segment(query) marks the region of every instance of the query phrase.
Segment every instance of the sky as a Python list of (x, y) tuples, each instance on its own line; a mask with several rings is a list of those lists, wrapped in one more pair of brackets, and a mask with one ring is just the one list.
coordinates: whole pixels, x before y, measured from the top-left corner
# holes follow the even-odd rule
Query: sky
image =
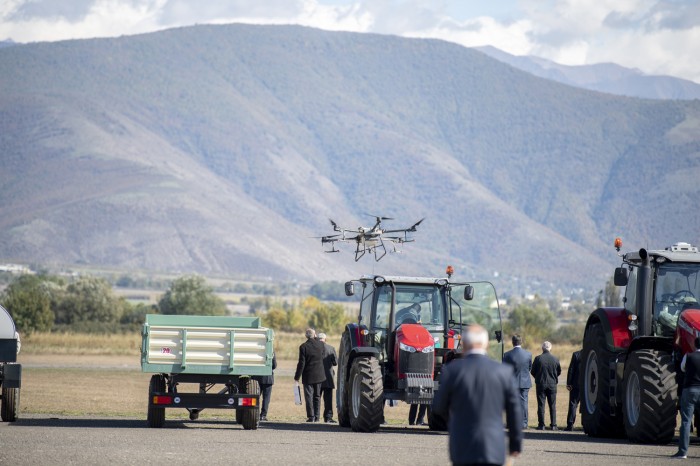
[(252, 24), (296, 24), (328, 30), (387, 34), (418, 38), (437, 38), (470, 47), (491, 45), (514, 55), (534, 55), (567, 65), (579, 65), (611, 62), (649, 74), (675, 76), (700, 83), (700, 0), (0, 0), (0, 41), (9, 39), (20, 43), (128, 35), (197, 24), (247, 23)]

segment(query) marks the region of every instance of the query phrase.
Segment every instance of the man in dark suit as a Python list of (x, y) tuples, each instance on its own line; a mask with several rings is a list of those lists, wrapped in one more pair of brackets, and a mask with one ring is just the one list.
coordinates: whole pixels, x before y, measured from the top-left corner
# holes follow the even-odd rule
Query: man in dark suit
[(337, 422), (333, 418), (333, 406), (332, 408), (333, 392), (335, 386), (334, 382), (335, 374), (334, 366), (337, 366), (337, 355), (334, 347), (326, 343), (326, 333), (318, 333), (318, 340), (324, 344), (324, 352), (323, 363), (326, 380), (321, 385), (321, 392), (323, 400), (324, 408), (323, 414), (325, 423), (333, 423)]
[(299, 347), (299, 358), (294, 378), (297, 383), (301, 377), (304, 388), (304, 394), (307, 416), (307, 422), (318, 422), (320, 417), (321, 384), (326, 378), (323, 363), (324, 347), (324, 343), (316, 339), (316, 334), (314, 329), (308, 328), (305, 333), (307, 341)]
[(267, 421), (267, 417), (273, 384), (274, 384), (274, 371), (277, 366), (275, 353), (273, 351), (272, 368), (273, 371), (271, 375), (263, 376), (254, 376), (253, 378), (259, 382), (262, 402), (260, 414), (260, 421)]
[(528, 404), (529, 390), (532, 385), (530, 373), (532, 366), (532, 354), (528, 351), (522, 348), (522, 338), (518, 335), (513, 335), (512, 339), (513, 349), (505, 353), (503, 357), (503, 362), (509, 364), (513, 367), (516, 384), (519, 391), (521, 406), (521, 411), (523, 414), (523, 428), (528, 428)]
[(551, 430), (558, 430), (556, 418), (556, 400), (558, 377), (561, 373), (560, 361), (550, 353), (552, 346), (549, 341), (545, 341), (542, 345), (542, 355), (535, 357), (531, 372), (535, 380), (538, 411), (537, 410), (538, 422), (537, 430), (544, 430), (545, 397), (549, 406), (551, 426)]
[(482, 326), (472, 325), (463, 329), (462, 340), (464, 356), (444, 366), (440, 379), (440, 385), (432, 404), (433, 414), (448, 418), (449, 444), (450, 459), (455, 465), (478, 464), (504, 464), (506, 460), (506, 450), (503, 423), (503, 413), (505, 409), (507, 422), (510, 456), (517, 457), (522, 449), (522, 417), (518, 393), (514, 381), (512, 367), (490, 360), (486, 354), (488, 343), (488, 333)]
[(573, 353), (567, 373), (567, 389), (569, 392), (569, 402), (566, 431), (572, 431), (576, 418), (576, 412), (580, 399), (579, 384), (578, 380), (579, 378), (579, 367), (580, 365), (581, 349)]

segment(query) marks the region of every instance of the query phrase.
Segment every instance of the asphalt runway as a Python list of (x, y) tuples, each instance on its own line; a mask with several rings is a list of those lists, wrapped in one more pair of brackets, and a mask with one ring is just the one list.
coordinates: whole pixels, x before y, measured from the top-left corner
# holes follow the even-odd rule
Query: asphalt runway
[[(163, 429), (147, 428), (144, 419), (111, 418), (57, 417), (27, 414), (14, 423), (0, 423), (0, 465), (54, 465), (58, 464), (95, 465), (133, 464), (174, 465), (184, 464), (319, 465), (363, 464), (398, 465), (418, 464), (435, 465), (449, 464), (446, 432), (430, 432), (426, 427), (383, 427), (375, 434), (359, 434), (335, 425), (280, 422), (263, 423), (258, 430), (248, 431), (228, 420), (200, 422), (167, 420)], [(624, 440), (603, 440), (589, 438), (581, 432), (555, 432), (528, 430), (525, 435), (524, 452), (513, 464), (518, 465), (647, 465), (676, 464), (680, 461), (667, 458), (676, 451), (675, 443), (663, 446), (632, 444)], [(691, 436), (691, 447), (688, 460), (680, 464), (700, 464), (700, 439)]]

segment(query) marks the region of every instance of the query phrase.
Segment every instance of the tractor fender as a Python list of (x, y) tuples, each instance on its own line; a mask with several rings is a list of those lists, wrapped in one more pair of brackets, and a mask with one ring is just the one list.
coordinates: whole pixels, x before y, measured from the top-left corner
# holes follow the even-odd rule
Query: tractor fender
[(633, 333), (628, 329), (629, 324), (628, 313), (624, 308), (615, 308), (611, 307), (607, 308), (598, 308), (590, 315), (586, 324), (586, 333), (592, 324), (600, 323), (605, 334), (607, 350), (613, 352), (618, 352), (626, 350), (632, 342), (633, 338)]
[(339, 363), (343, 365), (346, 369), (345, 374), (346, 380), (349, 375), (349, 370), (354, 360), (358, 357), (363, 357), (368, 356), (378, 358), (380, 353), (379, 349), (373, 346), (364, 346), (364, 339), (361, 332), (366, 331), (368, 327), (355, 323), (351, 323), (346, 325), (345, 331), (349, 338), (349, 347), (344, 347)]

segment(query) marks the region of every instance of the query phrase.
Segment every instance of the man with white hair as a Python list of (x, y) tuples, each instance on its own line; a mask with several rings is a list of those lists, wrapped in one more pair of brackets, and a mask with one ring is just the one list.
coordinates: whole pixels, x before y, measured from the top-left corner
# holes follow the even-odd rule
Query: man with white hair
[(329, 423), (333, 423), (337, 422), (333, 418), (333, 408), (332, 408), (335, 373), (334, 366), (337, 366), (337, 354), (333, 346), (327, 343), (326, 342), (326, 334), (321, 331), (318, 335), (318, 340), (324, 344), (324, 353), (323, 362), (326, 379), (321, 385), (321, 393), (324, 407), (323, 414), (324, 422)]
[(316, 333), (314, 329), (308, 328), (305, 333), (307, 341), (299, 346), (299, 358), (294, 378), (297, 383), (301, 377), (304, 388), (304, 395), (306, 406), (307, 418), (307, 422), (319, 422), (320, 412), (321, 384), (326, 378), (323, 363), (324, 347), (324, 343), (316, 339)]
[(512, 366), (492, 361), (486, 354), (488, 343), (488, 332), (480, 325), (472, 325), (465, 328), (462, 333), (463, 357), (452, 361), (444, 366), (440, 378), (440, 385), (432, 404), (433, 413), (448, 420), (450, 460), (455, 464), (504, 464), (506, 460), (506, 445), (503, 424), (503, 413), (505, 410), (508, 429), (508, 443), (510, 455), (516, 458), (522, 450), (522, 430), (523, 424), (518, 392), (515, 385)]
[(537, 430), (544, 430), (545, 426), (545, 398), (549, 406), (551, 431), (558, 430), (556, 418), (556, 399), (558, 378), (561, 373), (561, 367), (558, 359), (550, 353), (552, 346), (548, 340), (542, 343), (542, 354), (536, 357), (533, 363), (531, 372), (535, 380), (537, 401), (537, 407), (538, 423)]

